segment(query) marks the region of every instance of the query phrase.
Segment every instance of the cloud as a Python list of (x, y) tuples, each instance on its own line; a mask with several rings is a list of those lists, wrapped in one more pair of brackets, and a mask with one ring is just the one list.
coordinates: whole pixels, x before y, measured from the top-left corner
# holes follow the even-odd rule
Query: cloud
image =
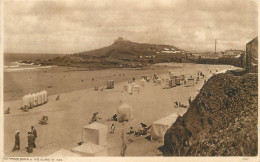
[(145, 0), (141, 1), (137, 0), (87, 0), (81, 1), (76, 1), (5, 1), (4, 6), (4, 30), (5, 38), (4, 43), (6, 52), (72, 53), (89, 50), (106, 46), (112, 44), (113, 40), (120, 36), (133, 41), (150, 43), (169, 44), (188, 50), (214, 50), (214, 39), (218, 39), (218, 50), (224, 50), (232, 48), (241, 49), (245, 49), (245, 44), (257, 35), (257, 1), (241, 0), (212, 0), (208, 1), (202, 0), (166, 0), (162, 1), (156, 0)]

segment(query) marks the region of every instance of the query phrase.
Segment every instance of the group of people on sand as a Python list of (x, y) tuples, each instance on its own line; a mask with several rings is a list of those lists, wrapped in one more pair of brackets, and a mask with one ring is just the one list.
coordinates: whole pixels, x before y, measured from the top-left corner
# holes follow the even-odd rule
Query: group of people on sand
[[(35, 126), (31, 126), (31, 130), (28, 133), (27, 139), (28, 143), (28, 147), (26, 147), (28, 153), (32, 153), (34, 148), (36, 148), (36, 144), (35, 143), (37, 136), (37, 132), (35, 128), (33, 127)], [(13, 151), (17, 151), (15, 150), (19, 151), (20, 149), (20, 131), (18, 130), (15, 135), (15, 144), (12, 150)]]

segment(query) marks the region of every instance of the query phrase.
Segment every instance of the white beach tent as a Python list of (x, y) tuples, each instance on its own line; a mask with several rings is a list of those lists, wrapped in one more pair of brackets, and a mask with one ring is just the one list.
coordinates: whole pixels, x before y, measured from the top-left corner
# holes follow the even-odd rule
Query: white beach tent
[(128, 93), (131, 94), (133, 93), (133, 88), (132, 84), (129, 84), (128, 87)]
[(38, 100), (37, 102), (38, 99), (36, 94), (34, 93), (32, 94), (33, 102), (33, 106), (37, 106), (38, 104)]
[(33, 107), (34, 99), (32, 95), (33, 94), (29, 94), (27, 95), (28, 101), (27, 99), (28, 103), (28, 107), (31, 108)]
[(146, 80), (145, 79), (141, 79), (140, 84), (141, 86), (145, 86), (146, 84)]
[(107, 156), (107, 151), (104, 146), (93, 144), (95, 143), (88, 142), (87, 143), (83, 143), (82, 145), (72, 148), (72, 151), (79, 154), (83, 156)]
[(48, 92), (44, 90), (43, 89), (44, 97), (44, 101), (45, 103), (48, 102)]
[(41, 103), (44, 104), (45, 103), (44, 96), (44, 92), (42, 91), (40, 92), (41, 98)]
[(97, 122), (94, 122), (94, 123), (87, 125), (83, 127), (82, 137), (82, 141), (85, 142), (90, 142), (95, 144), (104, 146), (107, 145), (107, 134), (108, 130), (107, 126)]
[(22, 99), (23, 103), (23, 107), (28, 107), (28, 95), (25, 95)]
[(137, 84), (133, 84), (132, 88), (133, 92), (134, 93), (138, 93), (139, 94), (141, 88), (142, 87)]
[(163, 140), (164, 136), (166, 132), (176, 120), (178, 118), (178, 114), (174, 113), (175, 114), (172, 114), (168, 116), (162, 118), (152, 123), (151, 132), (151, 139), (154, 140)]
[(120, 122), (126, 120), (131, 120), (133, 117), (132, 112), (133, 114), (132, 106), (128, 105), (130, 104), (125, 103), (123, 104), (117, 108), (117, 120)]
[(36, 93), (38, 104), (39, 105), (43, 104), (42, 103), (41, 94), (42, 93), (38, 92)]
[(81, 155), (70, 151), (66, 150), (62, 148), (62, 149), (59, 150), (49, 155), (48, 157), (81, 157)]

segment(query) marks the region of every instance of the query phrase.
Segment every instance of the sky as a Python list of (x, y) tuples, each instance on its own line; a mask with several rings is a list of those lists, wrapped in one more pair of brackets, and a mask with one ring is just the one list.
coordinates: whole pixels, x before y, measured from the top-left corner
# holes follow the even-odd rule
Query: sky
[(257, 0), (90, 0), (36, 1), (28, 0), (24, 1), (10, 0), (4, 2), (4, 52), (9, 53), (53, 53), (68, 54), (91, 50), (111, 45), (116, 38), (120, 37), (135, 42), (173, 45), (182, 49), (190, 51), (214, 51), (214, 43), (217, 38), (217, 51), (223, 51), (229, 49), (240, 49), (244, 50), (247, 43), (258, 35), (257, 27), (258, 23), (258, 13)]

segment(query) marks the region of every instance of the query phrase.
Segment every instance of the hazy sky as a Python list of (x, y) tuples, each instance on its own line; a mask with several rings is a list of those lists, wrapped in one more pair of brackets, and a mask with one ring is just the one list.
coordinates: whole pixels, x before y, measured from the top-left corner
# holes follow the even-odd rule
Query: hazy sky
[(90, 50), (110, 45), (118, 37), (122, 37), (129, 40), (138, 42), (147, 43), (167, 44), (176, 46), (186, 50), (192, 50), (214, 51), (214, 39), (218, 40), (217, 50), (236, 49), (245, 49), (245, 44), (252, 39), (257, 36), (257, 0), (104, 0), (62, 1), (6, 1), (4, 4), (4, 52), (35, 53), (72, 53)]

